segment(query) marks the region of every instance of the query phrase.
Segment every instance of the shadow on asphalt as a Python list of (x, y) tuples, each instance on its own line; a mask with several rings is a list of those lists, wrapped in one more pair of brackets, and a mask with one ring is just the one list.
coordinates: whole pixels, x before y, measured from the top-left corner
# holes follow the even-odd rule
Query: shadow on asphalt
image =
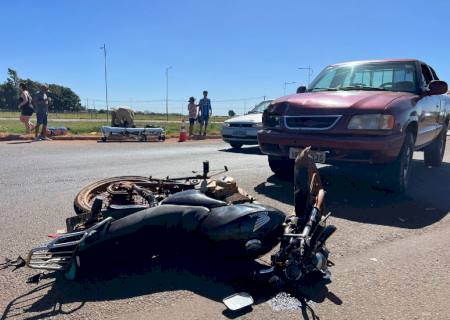
[(29, 144), (33, 142), (34, 141), (28, 140), (27, 141), (23, 141), (9, 142), (6, 144)]
[[(423, 161), (415, 160), (413, 165), (409, 191), (403, 195), (391, 193), (376, 187), (376, 174), (361, 169), (339, 168), (331, 166), (323, 167), (319, 169), (327, 194), (326, 198), (327, 210), (331, 211), (334, 217), (365, 223), (392, 226), (413, 229), (421, 228), (435, 223), (442, 219), (450, 210), (450, 203), (448, 199), (450, 192), (450, 163), (444, 163), (438, 168), (425, 167)], [(279, 179), (272, 175), (264, 182), (256, 186), (254, 190), (260, 194), (287, 204), (293, 204), (293, 186), (292, 182)]]
[[(224, 298), (234, 293), (245, 291), (250, 293), (253, 297), (256, 305), (266, 302), (280, 292), (275, 289), (269, 289), (267, 282), (261, 283), (250, 280), (248, 271), (268, 267), (257, 262), (239, 264), (235, 261), (213, 261), (204, 259), (200, 260), (182, 255), (166, 257), (159, 257), (141, 263), (134, 261), (130, 264), (115, 265), (115, 270), (102, 269), (95, 271), (90, 271), (78, 281), (65, 281), (60, 274), (52, 273), (46, 275), (40, 285), (21, 295), (9, 302), (4, 311), (1, 320), (22, 317), (28, 319), (38, 319), (75, 314), (79, 310), (87, 303), (92, 302), (121, 300), (146, 295), (176, 291), (189, 291), (215, 301), (220, 302)], [(319, 303), (328, 298), (333, 302), (341, 301), (324, 286), (320, 284), (307, 296), (296, 296), (299, 302), (298, 309), (304, 319), (318, 319), (308, 301)], [(237, 312), (230, 311), (224, 306), (223, 315), (231, 319), (242, 316), (252, 310), (251, 308)], [(166, 297), (155, 297), (156, 301), (166, 301)]]
[(260, 146), (252, 146), (248, 147), (243, 147), (239, 149), (232, 148), (220, 149), (217, 151), (233, 153), (246, 154), (250, 154), (263, 155), (260, 150), (259, 147)]

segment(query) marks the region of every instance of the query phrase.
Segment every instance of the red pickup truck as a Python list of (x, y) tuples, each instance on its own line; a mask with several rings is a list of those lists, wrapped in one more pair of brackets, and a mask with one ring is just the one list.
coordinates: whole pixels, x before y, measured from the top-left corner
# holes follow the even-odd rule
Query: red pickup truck
[(385, 174), (387, 188), (397, 192), (404, 192), (408, 185), (413, 151), (423, 151), (426, 165), (437, 166), (441, 164), (445, 150), (446, 134), (449, 122), (450, 97), (446, 95), (448, 88), (447, 83), (439, 79), (435, 71), (427, 64), (418, 60), (408, 59), (358, 61), (327, 66), (315, 79), (308, 88), (299, 87), (296, 94), (283, 97), (273, 101), (263, 114), (263, 127), (258, 133), (258, 140), (261, 151), (268, 156), (270, 167), (275, 174), (282, 176), (292, 172), (294, 158), (303, 147), (312, 146), (312, 157), (317, 162), (339, 165), (358, 164), (377, 165)]

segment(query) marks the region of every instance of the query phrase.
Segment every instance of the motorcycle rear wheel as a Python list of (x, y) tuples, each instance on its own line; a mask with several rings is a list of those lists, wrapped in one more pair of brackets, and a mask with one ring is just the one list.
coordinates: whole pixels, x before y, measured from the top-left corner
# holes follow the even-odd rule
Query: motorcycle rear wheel
[(140, 183), (147, 182), (150, 180), (146, 177), (140, 176), (117, 176), (119, 177), (114, 177), (100, 180), (92, 183), (82, 188), (76, 196), (74, 200), (74, 209), (76, 214), (79, 215), (85, 213), (91, 213), (92, 205), (94, 200), (96, 196), (107, 191), (107, 187), (113, 183), (123, 182)]

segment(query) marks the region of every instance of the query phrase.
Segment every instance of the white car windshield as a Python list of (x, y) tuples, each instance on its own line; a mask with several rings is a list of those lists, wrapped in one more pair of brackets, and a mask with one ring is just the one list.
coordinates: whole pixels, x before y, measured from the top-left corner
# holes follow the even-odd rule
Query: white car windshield
[(263, 113), (264, 111), (269, 105), (272, 101), (273, 100), (266, 100), (256, 105), (253, 109), (248, 112), (249, 114), (256, 113)]
[(322, 91), (359, 90), (393, 91), (412, 92), (417, 92), (416, 69), (414, 62), (387, 62), (385, 63), (367, 63), (349, 64), (333, 66), (328, 67), (320, 73), (307, 90), (311, 92)]

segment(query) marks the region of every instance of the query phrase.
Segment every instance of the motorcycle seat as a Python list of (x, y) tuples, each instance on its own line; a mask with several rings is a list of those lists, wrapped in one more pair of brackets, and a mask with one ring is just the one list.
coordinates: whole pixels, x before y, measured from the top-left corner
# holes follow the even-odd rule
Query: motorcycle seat
[(226, 202), (211, 198), (197, 190), (186, 190), (173, 194), (169, 196), (160, 203), (163, 205), (170, 204), (175, 205), (196, 206), (200, 206), (205, 207), (209, 209), (217, 207), (226, 206), (227, 204)]

